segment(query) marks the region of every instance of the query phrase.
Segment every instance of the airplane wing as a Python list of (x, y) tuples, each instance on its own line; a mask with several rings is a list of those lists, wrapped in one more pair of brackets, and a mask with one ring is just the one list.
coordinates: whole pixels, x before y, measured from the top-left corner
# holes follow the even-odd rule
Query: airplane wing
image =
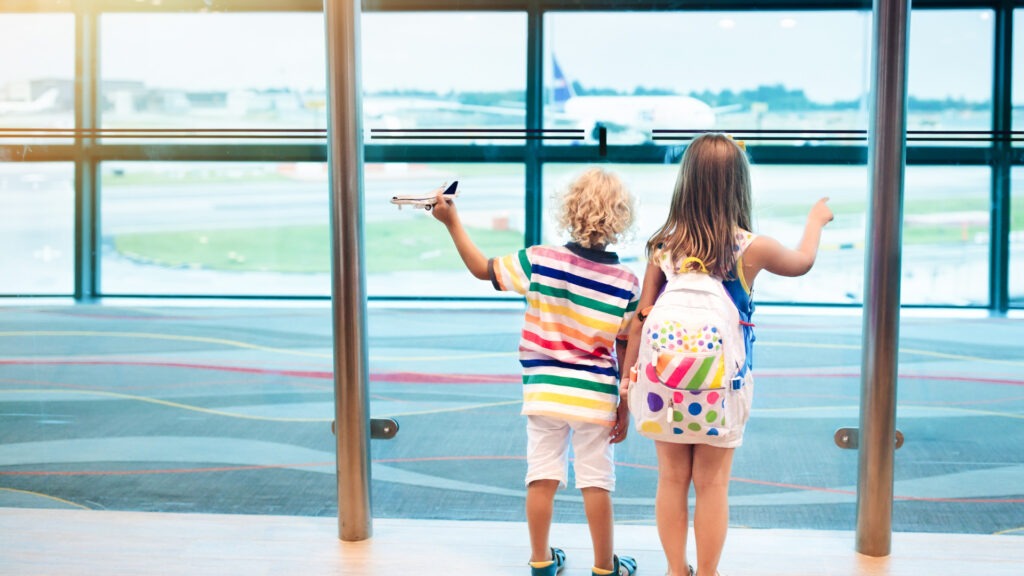
[(391, 203), (400, 206), (409, 205), (420, 208), (430, 211), (437, 201), (437, 193), (443, 190), (443, 194), (446, 198), (450, 198), (454, 199), (458, 195), (457, 191), (458, 181), (454, 181), (449, 185), (443, 185), (429, 193), (423, 194), (397, 195), (391, 199)]
[(743, 111), (745, 106), (742, 104), (730, 104), (732, 105), (727, 105), (715, 107), (711, 108), (713, 112), (717, 115), (737, 113)]
[(466, 104), (451, 100), (420, 98), (397, 98), (373, 96), (366, 96), (364, 100), (363, 110), (371, 115), (402, 112), (419, 112), (426, 113), (440, 111), (456, 113), (471, 113), (510, 117), (526, 117), (525, 104), (519, 105), (514, 103), (494, 105)]

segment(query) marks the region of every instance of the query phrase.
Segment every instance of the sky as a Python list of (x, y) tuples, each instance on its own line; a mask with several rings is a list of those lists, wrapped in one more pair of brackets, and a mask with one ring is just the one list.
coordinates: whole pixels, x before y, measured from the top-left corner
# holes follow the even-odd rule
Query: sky
[[(810, 99), (821, 102), (854, 99), (869, 88), (870, 14), (856, 11), (817, 11), (813, 12), (551, 13), (545, 19), (547, 52), (553, 51), (568, 76), (587, 87), (606, 87), (629, 91), (639, 86), (673, 89), (677, 92), (739, 90), (777, 84), (805, 91)], [(323, 17), (319, 14), (214, 14), (106, 14), (101, 19), (101, 73), (105, 79), (141, 80), (149, 86), (194, 90), (287, 87), (297, 90), (323, 90), (326, 76)], [(365, 91), (416, 89), (441, 92), (464, 91), (524, 90), (526, 69), (526, 18), (524, 13), (364, 13), (362, 21), (362, 74)], [(962, 98), (978, 101), (991, 98), (993, 19), (989, 10), (951, 11), (914, 11), (911, 24), (909, 94), (922, 98)], [(0, 86), (15, 80), (73, 76), (73, 18), (65, 14), (0, 14)], [(1014, 64), (1018, 85), (1024, 85), (1024, 49), (1015, 46)], [(1015, 89), (1015, 101), (1024, 100), (1024, 89)]]

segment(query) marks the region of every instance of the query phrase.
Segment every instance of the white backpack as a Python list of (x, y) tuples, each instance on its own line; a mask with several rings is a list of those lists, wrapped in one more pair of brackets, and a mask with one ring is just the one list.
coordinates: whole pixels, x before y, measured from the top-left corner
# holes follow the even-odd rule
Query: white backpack
[(742, 433), (749, 410), (740, 394), (745, 378), (746, 347), (738, 309), (721, 281), (709, 275), (700, 259), (688, 258), (682, 265), (696, 261), (703, 271), (682, 272), (671, 277), (644, 322), (637, 364), (631, 369), (628, 403), (639, 434), (655, 440), (680, 443), (721, 443)]

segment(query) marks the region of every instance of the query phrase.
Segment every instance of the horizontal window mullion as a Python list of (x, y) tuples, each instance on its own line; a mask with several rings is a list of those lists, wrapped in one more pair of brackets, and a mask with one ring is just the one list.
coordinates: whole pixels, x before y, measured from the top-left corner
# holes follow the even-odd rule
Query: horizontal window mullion
[(248, 144), (242, 145), (220, 144), (214, 145), (192, 144), (122, 144), (118, 145), (97, 145), (91, 148), (91, 156), (98, 161), (244, 161), (327, 162), (327, 150), (325, 144), (300, 144), (286, 145), (266, 144), (256, 145)]
[[(796, 10), (809, 11), (832, 10), (871, 10), (873, 0), (585, 0), (538, 0), (535, 4), (542, 11), (699, 11)], [(525, 0), (363, 0), (363, 11), (486, 11), (527, 10), (532, 2)], [(964, 8), (995, 7), (1001, 0), (912, 0), (912, 8)]]
[(76, 146), (69, 144), (48, 144), (44, 145), (34, 144), (0, 144), (0, 162), (14, 162), (18, 161), (29, 162), (43, 162), (74, 161), (76, 152)]
[[(325, 144), (242, 144), (110, 144), (89, 147), (89, 156), (98, 161), (291, 161), (327, 162), (327, 152)], [(526, 146), (426, 145), (366, 145), (365, 162), (462, 162), (513, 163), (526, 162)], [(677, 162), (684, 146), (608, 146), (606, 156), (600, 156), (598, 145), (584, 146), (545, 146), (539, 150), (539, 159), (543, 162), (572, 163), (600, 162), (658, 164)], [(866, 146), (825, 146), (809, 147), (764, 145), (747, 147), (755, 164), (866, 164)], [(986, 147), (908, 146), (907, 163), (915, 165), (987, 165), (991, 163), (991, 149)], [(76, 146), (70, 144), (42, 145), (0, 144), (0, 157), (8, 161), (45, 162), (75, 160)], [(1014, 149), (1012, 159), (1014, 165), (1024, 164), (1024, 148)]]
[[(122, 160), (137, 161), (297, 161), (326, 162), (327, 156), (326, 144), (100, 144), (89, 147), (89, 156), (100, 161)], [(434, 145), (370, 145), (365, 145), (365, 162), (466, 162), (509, 163), (526, 162), (526, 146)], [(597, 145), (573, 146), (542, 146), (538, 153), (541, 162), (675, 163), (686, 145), (681, 143), (677, 146), (607, 146), (607, 155), (601, 156)], [(823, 146), (747, 145), (752, 159), (756, 164), (866, 164), (866, 146)], [(926, 165), (986, 165), (991, 163), (992, 153), (990, 147), (936, 146), (911, 146), (907, 148), (907, 164)], [(0, 148), (0, 157), (8, 161), (44, 162), (49, 161), (72, 161), (78, 148), (71, 144), (2, 144)], [(1024, 148), (1013, 148), (1012, 161), (1014, 165), (1024, 164)]]
[[(532, 3), (542, 11), (731, 11), (757, 10), (870, 10), (872, 4), (871, 0), (623, 0), (541, 0), (534, 2), (527, 0), (363, 0), (363, 12), (482, 11), (527, 11)], [(144, 12), (150, 13), (169, 12), (197, 12), (211, 10), (211, 4), (205, 0), (163, 0), (159, 5), (135, 0), (104, 0), (93, 5), (93, 11), (105, 13)], [(323, 0), (213, 0), (212, 9), (218, 12), (322, 12)], [(5, 0), (0, 12), (6, 13), (74, 12), (74, 0)], [(913, 0), (913, 9), (946, 8), (975, 8), (994, 7), (1001, 4), (1000, 0)], [(1024, 0), (1014, 0), (1015, 6), (1024, 6)]]
[(527, 151), (524, 145), (506, 145), (491, 146), (469, 145), (375, 145), (365, 145), (364, 157), (366, 162), (465, 162), (474, 163), (478, 162), (495, 163), (525, 162)]

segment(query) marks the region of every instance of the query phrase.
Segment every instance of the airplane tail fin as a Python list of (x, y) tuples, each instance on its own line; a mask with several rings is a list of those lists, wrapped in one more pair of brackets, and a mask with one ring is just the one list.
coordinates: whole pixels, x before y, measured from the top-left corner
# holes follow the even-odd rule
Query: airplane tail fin
[(552, 56), (554, 78), (553, 89), (553, 102), (558, 109), (562, 109), (566, 101), (576, 96), (575, 92), (571, 83), (564, 74), (557, 60)]
[(57, 102), (59, 95), (59, 90), (56, 88), (50, 88), (36, 99), (33, 104), (41, 108), (49, 108), (54, 106)]

